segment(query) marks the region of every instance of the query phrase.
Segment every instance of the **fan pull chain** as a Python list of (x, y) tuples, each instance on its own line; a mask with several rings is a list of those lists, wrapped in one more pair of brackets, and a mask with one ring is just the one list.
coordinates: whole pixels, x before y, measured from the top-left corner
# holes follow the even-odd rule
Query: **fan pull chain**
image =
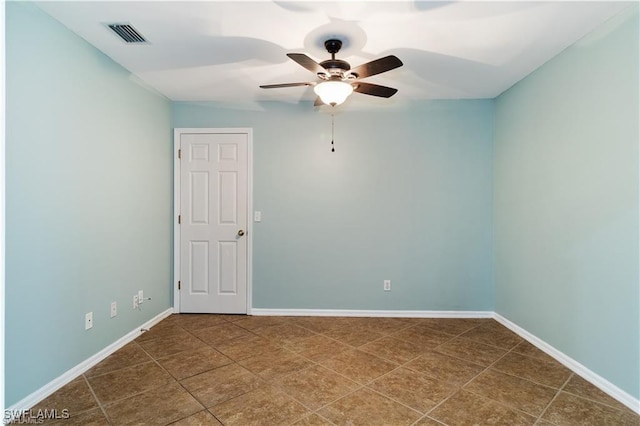
[(334, 143), (334, 115), (332, 112), (331, 116), (332, 130), (332, 138), (331, 143), (332, 147), (331, 152), (335, 152)]

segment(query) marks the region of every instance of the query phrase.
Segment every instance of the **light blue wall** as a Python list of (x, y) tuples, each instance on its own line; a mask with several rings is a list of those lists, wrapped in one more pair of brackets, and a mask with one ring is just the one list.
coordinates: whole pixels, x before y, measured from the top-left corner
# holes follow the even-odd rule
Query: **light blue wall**
[[(169, 307), (171, 282), (172, 154), (171, 109), (168, 101), (140, 87), (130, 79), (129, 73), (30, 4), (6, 2), (7, 127), (6, 145), (6, 403), (10, 406)], [(138, 311), (132, 309), (131, 298), (139, 288), (154, 299)], [(93, 310), (95, 326), (91, 331), (84, 331), (84, 315)], [(109, 319), (110, 301), (118, 301), (119, 312), (117, 318)]]
[[(173, 105), (174, 127), (252, 127), (254, 131), (254, 208), (262, 212), (262, 222), (254, 224), (253, 306), (257, 308), (295, 308), (397, 310), (493, 310), (492, 224), (493, 101), (443, 101), (415, 103), (402, 110), (380, 109), (360, 112), (349, 110), (335, 117), (335, 153), (330, 152), (330, 115), (315, 111), (311, 105), (284, 105), (280, 103), (265, 103), (263, 111), (243, 111), (177, 102)], [(383, 279), (392, 279), (392, 292), (383, 292)]]
[(495, 181), (496, 311), (607, 379), (636, 398), (640, 397), (639, 224), (639, 122), (638, 9), (636, 5), (634, 11), (616, 19), (559, 55), (498, 98), (496, 104)]

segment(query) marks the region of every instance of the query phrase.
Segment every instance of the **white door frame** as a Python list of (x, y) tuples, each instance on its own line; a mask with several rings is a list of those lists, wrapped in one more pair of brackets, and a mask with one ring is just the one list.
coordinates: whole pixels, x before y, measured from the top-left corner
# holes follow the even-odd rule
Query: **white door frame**
[(178, 151), (180, 147), (181, 134), (186, 133), (243, 133), (247, 134), (248, 143), (247, 150), (247, 232), (246, 236), (247, 240), (247, 289), (246, 293), (247, 299), (247, 314), (250, 315), (252, 311), (252, 269), (253, 211), (253, 143), (252, 128), (174, 128), (174, 135), (174, 231), (173, 252), (174, 256), (173, 267), (174, 271), (173, 296), (173, 309), (174, 313), (180, 313), (180, 293), (178, 289), (178, 283), (181, 279), (180, 274), (181, 267), (180, 248), (180, 226), (178, 223), (178, 217), (180, 214), (180, 162), (178, 158)]

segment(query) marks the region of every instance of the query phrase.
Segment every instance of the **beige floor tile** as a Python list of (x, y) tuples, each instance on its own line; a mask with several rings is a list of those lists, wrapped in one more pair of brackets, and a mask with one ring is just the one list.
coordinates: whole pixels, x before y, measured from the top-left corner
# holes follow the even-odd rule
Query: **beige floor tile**
[(573, 374), (569, 381), (562, 390), (568, 393), (613, 407), (614, 408), (622, 410), (629, 410), (625, 405), (611, 397), (581, 377), (575, 374)]
[(445, 333), (453, 336), (457, 336), (488, 321), (487, 319), (465, 318), (426, 318), (422, 320), (421, 324), (425, 326)]
[(236, 361), (244, 359), (264, 353), (274, 351), (280, 348), (272, 341), (254, 334), (249, 335), (243, 336), (216, 345), (216, 349), (231, 359)]
[(247, 330), (252, 331), (258, 329), (262, 327), (266, 327), (284, 324), (286, 320), (281, 317), (273, 316), (247, 316), (234, 322), (234, 324), (243, 328)]
[(217, 345), (222, 344), (236, 338), (250, 336), (252, 333), (242, 328), (231, 323), (224, 323), (226, 324), (221, 324), (194, 331), (193, 334), (205, 342), (211, 345), (215, 348)]
[(527, 380), (504, 374), (493, 370), (489, 370), (482, 373), (465, 386), (464, 390), (471, 392), (502, 403), (537, 417), (541, 414), (557, 393), (557, 389), (552, 388), (533, 383)]
[(403, 364), (419, 356), (423, 351), (423, 350), (409, 342), (394, 338), (395, 337), (387, 336), (366, 344), (358, 348), (365, 352), (370, 353), (379, 357), (398, 364)]
[(296, 317), (291, 320), (293, 323), (316, 333), (323, 333), (336, 328), (340, 328), (344, 326), (347, 319), (343, 318), (327, 317)]
[(401, 368), (383, 376), (368, 385), (368, 387), (392, 399), (423, 413), (425, 413), (457, 390), (457, 386), (428, 377), (422, 374), (405, 368)]
[(461, 335), (463, 337), (492, 346), (496, 346), (505, 349), (509, 350), (521, 342), (523, 339), (495, 321), (491, 321), (490, 323), (485, 323), (466, 332)]
[(209, 346), (205, 345), (198, 349), (180, 352), (157, 360), (159, 364), (169, 372), (176, 380), (181, 380), (234, 362)]
[(562, 391), (545, 412), (542, 418), (555, 425), (562, 426), (569, 425), (592, 426), (603, 426), (607, 425), (626, 426), (638, 426), (640, 423), (640, 417), (626, 410), (620, 410), (563, 392)]
[[(105, 406), (107, 414), (112, 423), (116, 425), (162, 425), (170, 423), (195, 413), (203, 409), (202, 405), (197, 401), (176, 382), (170, 385), (158, 388), (127, 398)], [(168, 400), (173, 402), (167, 405)]]
[(288, 345), (287, 348), (300, 355), (313, 361), (318, 362), (335, 356), (345, 351), (350, 349), (350, 346), (330, 338), (323, 335), (314, 335), (298, 342), (292, 345)]
[(392, 337), (406, 341), (423, 350), (429, 350), (450, 340), (454, 337), (453, 336), (420, 324), (403, 329), (391, 335)]
[(276, 382), (276, 385), (289, 395), (310, 409), (315, 410), (357, 389), (360, 385), (332, 371), (317, 365), (315, 365), (290, 375)]
[(185, 351), (194, 351), (207, 345), (200, 340), (187, 332), (163, 338), (147, 340), (139, 343), (142, 349), (155, 359), (166, 357), (170, 355)]
[(376, 317), (369, 318), (365, 318), (360, 322), (359, 327), (375, 331), (384, 335), (399, 331), (410, 326), (410, 323), (405, 320), (398, 318)]
[(283, 425), (290, 424), (306, 416), (309, 411), (299, 403), (273, 387), (265, 386), (214, 406), (209, 410), (226, 426), (244, 426)]
[(301, 370), (311, 365), (311, 361), (292, 352), (283, 348), (274, 351), (268, 352), (238, 361), (238, 363), (248, 370), (251, 371), (267, 381), (277, 380), (288, 375)]
[(70, 416), (75, 416), (85, 411), (98, 408), (98, 404), (85, 380), (85, 378), (81, 376), (66, 385), (39, 403), (32, 407), (34, 411), (43, 410), (54, 410), (62, 415), (62, 410), (66, 410)]
[(363, 327), (349, 327), (345, 328), (338, 328), (322, 333), (326, 336), (351, 346), (356, 347), (360, 346), (383, 337), (383, 334)]
[(407, 368), (427, 375), (433, 378), (451, 383), (460, 386), (466, 383), (486, 368), (471, 362), (435, 352), (426, 352), (418, 358), (406, 364)]
[(455, 357), (467, 360), (486, 367), (490, 365), (501, 357), (506, 354), (507, 350), (477, 342), (463, 337), (457, 337), (435, 348), (434, 351)]
[(572, 373), (566, 367), (555, 361), (547, 361), (538, 358), (534, 358), (511, 352), (494, 364), (492, 368), (502, 372), (523, 378), (548, 386), (559, 388), (565, 383)]
[(166, 320), (159, 323), (152, 327), (149, 331), (145, 332), (134, 340), (138, 343), (148, 340), (159, 338), (165, 338), (171, 336), (185, 333), (186, 330), (179, 326), (172, 323), (166, 322)]
[(337, 425), (362, 426), (391, 425), (395, 426), (410, 425), (420, 418), (421, 414), (416, 411), (404, 406), (368, 389), (360, 389), (333, 403), (321, 409), (318, 413), (332, 422)]
[(133, 395), (145, 391), (167, 385), (175, 380), (169, 374), (154, 362), (149, 362), (104, 374), (102, 375), (88, 378), (89, 383), (99, 401), (104, 404), (116, 401)]
[[(307, 319), (297, 320), (296, 323), (319, 333), (325, 333), (331, 330), (347, 328), (355, 328), (359, 325), (360, 318), (354, 317), (307, 317)], [(314, 325), (309, 325), (310, 321)], [(317, 327), (320, 330), (316, 330)]]
[(265, 338), (272, 340), (278, 344), (281, 345), (293, 344), (316, 334), (312, 331), (294, 324), (283, 323), (285, 324), (276, 325), (268, 327), (262, 327), (254, 330), (255, 333)]
[(367, 353), (357, 350), (348, 350), (334, 357), (320, 362), (320, 364), (352, 380), (361, 384), (365, 384), (387, 373), (397, 367), (397, 365), (388, 361)]
[(224, 426), (209, 412), (204, 410), (171, 424), (173, 426)]
[(202, 404), (208, 408), (227, 400), (238, 396), (264, 385), (264, 382), (256, 375), (236, 364), (230, 364), (183, 380), (180, 382), (185, 388), (189, 392)]
[(525, 340), (524, 340), (512, 349), (512, 352), (520, 354), (550, 362), (555, 360), (544, 352)]
[(224, 316), (213, 314), (181, 314), (177, 315), (173, 315), (176, 317), (175, 324), (190, 332), (205, 328), (226, 323), (228, 323)]
[(512, 426), (516, 426), (533, 425), (536, 419), (519, 411), (509, 408), (489, 399), (461, 390), (452, 396), (443, 403), (430, 412), (428, 416), (448, 425), (464, 426), (481, 425)]
[(333, 424), (329, 422), (329, 421), (314, 413), (308, 416), (307, 416), (293, 424), (295, 426), (332, 426)]
[(412, 426), (443, 426), (443, 423), (437, 421), (427, 416), (418, 421)]
[(217, 315), (224, 318), (227, 322), (234, 323), (241, 320), (246, 318), (248, 316), (245, 314), (215, 314)]
[(96, 408), (91, 410), (83, 412), (75, 416), (73, 414), (70, 418), (64, 419), (59, 419), (50, 421), (46, 421), (42, 424), (49, 424), (69, 426), (107, 426), (110, 424), (101, 409)]
[(93, 367), (85, 373), (85, 376), (89, 377), (98, 375), (135, 365), (151, 361), (152, 360), (148, 354), (135, 342), (131, 342), (115, 352)]

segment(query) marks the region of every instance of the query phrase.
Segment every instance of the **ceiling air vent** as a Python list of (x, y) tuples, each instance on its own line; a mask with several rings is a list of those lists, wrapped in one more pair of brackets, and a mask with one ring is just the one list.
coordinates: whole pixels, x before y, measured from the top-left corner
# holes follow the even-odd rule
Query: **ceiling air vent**
[(108, 27), (120, 37), (124, 42), (129, 43), (147, 43), (147, 41), (135, 28), (128, 24), (121, 24), (115, 23), (113, 24), (108, 24)]

